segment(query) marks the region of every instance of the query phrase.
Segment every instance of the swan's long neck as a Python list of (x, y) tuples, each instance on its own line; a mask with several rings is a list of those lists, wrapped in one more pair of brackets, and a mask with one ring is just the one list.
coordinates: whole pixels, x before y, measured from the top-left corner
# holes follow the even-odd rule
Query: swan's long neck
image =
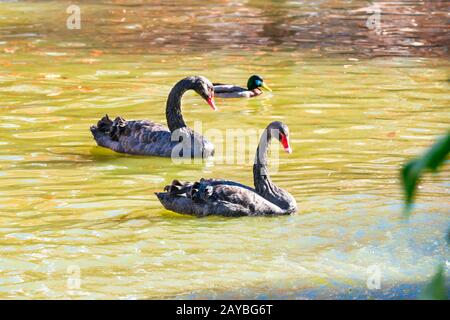
[(172, 132), (177, 129), (184, 127), (186, 127), (181, 111), (181, 99), (184, 93), (188, 90), (192, 89), (194, 84), (194, 80), (187, 78), (180, 81), (174, 86), (170, 92), (167, 100), (166, 109), (166, 117), (168, 126), (170, 131)]
[(273, 184), (270, 178), (267, 167), (267, 158), (269, 145), (272, 138), (271, 135), (270, 130), (266, 129), (263, 133), (260, 139), (257, 150), (255, 158), (255, 162), (253, 168), (254, 183), (256, 191), (260, 194), (263, 194), (272, 188), (270, 188)]
[(270, 129), (266, 129), (261, 137), (257, 150), (253, 168), (254, 184), (256, 192), (267, 200), (271, 202), (287, 212), (295, 211), (296, 205), (295, 201), (289, 193), (277, 186), (271, 181), (268, 171), (267, 164), (267, 158), (269, 145), (272, 138)]

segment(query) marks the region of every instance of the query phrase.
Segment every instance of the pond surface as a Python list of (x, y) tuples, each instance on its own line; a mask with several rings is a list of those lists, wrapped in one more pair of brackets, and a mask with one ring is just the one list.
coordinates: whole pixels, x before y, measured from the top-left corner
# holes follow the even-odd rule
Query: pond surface
[[(156, 6), (149, 2), (104, 1), (97, 4), (81, 2), (82, 30), (66, 30), (66, 2), (0, 2), (0, 298), (278, 298), (414, 298), (450, 252), (444, 236), (449, 226), (449, 167), (436, 175), (427, 175), (421, 184), (414, 213), (409, 220), (402, 219), (402, 195), (399, 183), (399, 169), (404, 162), (422, 152), (449, 128), (449, 61), (436, 18), (434, 31), (411, 33), (417, 44), (393, 46), (364, 27), (366, 1), (214, 1), (204, 8), (204, 1), (165, 2)], [(260, 130), (273, 120), (281, 120), (290, 126), (293, 155), (280, 154), (272, 180), (295, 196), (300, 207), (298, 215), (272, 218), (194, 218), (164, 211), (154, 194), (175, 178), (192, 181), (204, 177), (221, 177), (252, 185), (251, 163), (226, 163), (218, 158), (193, 165), (172, 164), (170, 159), (121, 155), (96, 146), (88, 128), (106, 113), (131, 119), (151, 119), (165, 124), (165, 101), (170, 88), (181, 78), (199, 73), (214, 81), (244, 84), (251, 73), (261, 74), (274, 91), (250, 100), (216, 100), (220, 111), (214, 112), (196, 95), (188, 92), (183, 99), (183, 113), (190, 126), (200, 120), (204, 131), (233, 129)], [(368, 290), (366, 283), (373, 274), (381, 275), (380, 290)], [(405, 7), (404, 23), (408, 23), (413, 7)], [(248, 143), (245, 154), (253, 154), (257, 146)], [(344, 22), (333, 16), (337, 11), (349, 18)], [(404, 39), (386, 29), (386, 38)], [(285, 26), (280, 17), (289, 13)], [(219, 137), (216, 147), (225, 143)], [(439, 3), (433, 10), (439, 14)]]

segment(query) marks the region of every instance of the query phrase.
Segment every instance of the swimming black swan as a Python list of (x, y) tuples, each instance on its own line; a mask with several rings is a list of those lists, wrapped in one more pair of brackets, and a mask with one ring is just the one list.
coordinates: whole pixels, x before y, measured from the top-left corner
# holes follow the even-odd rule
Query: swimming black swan
[(236, 85), (226, 84), (214, 83), (214, 90), (217, 97), (224, 98), (249, 98), (258, 96), (262, 94), (261, 87), (269, 91), (273, 91), (269, 87), (260, 76), (256, 75), (252, 75), (247, 82), (247, 89)]
[[(96, 126), (91, 126), (90, 129), (98, 145), (122, 153), (153, 156), (171, 157), (174, 150), (174, 157), (183, 156), (183, 150), (187, 150), (186, 155), (190, 151), (190, 157), (206, 157), (214, 155), (214, 146), (202, 136), (186, 126), (181, 111), (181, 97), (188, 90), (193, 90), (197, 93), (216, 111), (216, 107), (214, 101), (214, 91), (212, 83), (204, 77), (200, 76), (191, 76), (179, 81), (172, 89), (169, 94), (166, 105), (166, 116), (168, 128), (161, 124), (145, 120), (137, 120), (127, 121), (119, 116), (112, 122), (107, 115), (100, 120)], [(183, 148), (180, 147), (180, 141), (183, 141)]]
[(165, 192), (155, 194), (166, 209), (174, 212), (199, 216), (213, 215), (230, 216), (252, 216), (275, 215), (287, 215), (297, 211), (297, 205), (295, 199), (286, 191), (277, 186), (271, 181), (267, 169), (267, 160), (268, 144), (272, 138), (278, 139), (288, 153), (292, 153), (289, 143), (289, 131), (287, 126), (281, 122), (276, 121), (269, 124), (261, 137), (256, 154), (253, 172), (255, 189), (236, 182), (218, 179), (205, 179), (192, 183), (175, 180), (169, 185), (164, 188)]

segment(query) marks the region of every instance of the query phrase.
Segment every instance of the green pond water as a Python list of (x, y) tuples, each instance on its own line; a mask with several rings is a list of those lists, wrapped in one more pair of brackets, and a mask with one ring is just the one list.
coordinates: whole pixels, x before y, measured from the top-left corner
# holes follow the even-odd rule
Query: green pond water
[[(184, 8), (176, 1), (155, 5), (150, 2), (81, 2), (82, 30), (67, 30), (65, 23), (67, 2), (0, 2), (0, 298), (89, 298), (306, 298), (414, 298), (450, 253), (444, 237), (449, 226), (449, 171), (446, 165), (438, 175), (427, 175), (421, 183), (414, 212), (409, 220), (401, 218), (403, 198), (399, 182), (399, 169), (404, 162), (422, 152), (450, 127), (448, 57), (397, 54), (383, 43), (370, 55), (365, 52), (372, 44), (339, 43), (340, 37), (327, 41), (313, 38), (315, 28), (304, 27), (309, 39), (297, 40), (295, 19), (319, 17), (341, 5), (343, 12), (367, 6), (365, 1), (270, 2), (220, 1), (209, 3), (204, 11), (204, 2), (191, 1)], [(183, 115), (190, 126), (201, 122), (203, 133), (225, 133), (227, 129), (261, 130), (274, 119), (285, 122), (290, 128), (293, 154), (280, 153), (272, 176), (275, 183), (293, 194), (299, 205), (298, 215), (278, 217), (200, 218), (180, 215), (164, 210), (154, 195), (175, 178), (191, 181), (204, 177), (225, 178), (252, 185), (252, 159), (242, 162), (215, 159), (193, 164), (173, 164), (170, 159), (121, 155), (96, 146), (88, 128), (106, 113), (128, 119), (151, 119), (165, 124), (165, 100), (172, 86), (184, 76), (201, 74), (213, 81), (245, 84), (249, 74), (261, 74), (274, 91), (250, 100), (216, 100), (219, 111), (214, 113), (196, 94), (188, 92), (183, 99)], [(366, 282), (375, 269), (381, 277), (379, 289), (369, 289)], [(244, 154), (253, 155), (257, 145), (248, 142)], [(225, 150), (225, 137), (210, 138)], [(285, 22), (279, 17), (288, 12), (293, 17)], [(356, 39), (369, 30), (354, 30)], [(338, 36), (343, 31), (333, 24)]]

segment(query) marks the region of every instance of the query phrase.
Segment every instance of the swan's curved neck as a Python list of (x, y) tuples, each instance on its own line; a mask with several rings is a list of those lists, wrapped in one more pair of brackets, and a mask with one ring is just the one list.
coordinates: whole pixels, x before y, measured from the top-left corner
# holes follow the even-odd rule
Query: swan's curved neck
[(270, 142), (272, 138), (270, 130), (266, 129), (263, 133), (260, 139), (257, 150), (255, 158), (255, 162), (253, 168), (254, 183), (256, 191), (261, 194), (268, 189), (269, 186), (273, 185), (270, 178), (267, 167), (267, 161), (268, 149)]
[(170, 92), (167, 100), (166, 109), (166, 117), (168, 126), (170, 131), (172, 132), (177, 129), (184, 127), (186, 127), (181, 111), (181, 99), (184, 93), (188, 90), (193, 89), (194, 81), (191, 79), (188, 78), (181, 80), (174, 86)]
[(266, 129), (261, 138), (258, 147), (253, 168), (254, 184), (256, 192), (267, 200), (281, 208), (287, 213), (294, 212), (296, 207), (295, 201), (289, 193), (274, 184), (271, 180), (268, 172), (267, 163), (268, 148), (272, 138), (270, 129)]

